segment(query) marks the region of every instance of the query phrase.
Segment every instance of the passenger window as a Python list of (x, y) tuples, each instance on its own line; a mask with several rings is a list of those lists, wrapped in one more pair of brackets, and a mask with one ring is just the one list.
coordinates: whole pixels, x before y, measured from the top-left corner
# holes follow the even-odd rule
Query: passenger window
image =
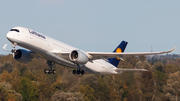
[(19, 30), (17, 29), (12, 29), (9, 31), (14, 31), (19, 32)]

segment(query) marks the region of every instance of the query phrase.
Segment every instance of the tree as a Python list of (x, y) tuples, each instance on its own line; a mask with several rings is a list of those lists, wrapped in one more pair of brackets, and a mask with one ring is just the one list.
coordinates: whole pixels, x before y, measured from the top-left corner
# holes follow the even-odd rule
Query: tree
[(129, 86), (132, 84), (133, 85), (134, 85), (133, 74), (132, 72), (124, 72), (120, 75), (106, 75), (104, 79), (103, 78), (104, 83), (107, 87), (107, 91), (108, 89), (110, 94), (109, 97), (110, 99), (108, 100), (115, 101), (121, 101), (126, 100), (128, 94), (130, 90)]
[(13, 82), (14, 80), (15, 79), (19, 79), (20, 77), (20, 71), (19, 70), (15, 68), (11, 74), (13, 78)]
[(144, 60), (146, 61), (138, 61), (135, 67), (138, 69), (143, 69), (152, 70), (152, 66), (147, 62), (149, 61)]
[(153, 96), (154, 88), (154, 83), (153, 76), (151, 71), (146, 71), (148, 72), (142, 72), (139, 77), (138, 75), (136, 78), (136, 84), (138, 88), (140, 91), (139, 90), (140, 97), (139, 95), (140, 98), (139, 99), (143, 101), (146, 100), (147, 101), (152, 100), (154, 95)]
[(36, 81), (34, 81), (34, 83), (36, 86), (37, 91), (39, 96), (39, 100), (42, 101), (49, 101), (52, 95), (53, 88), (51, 87), (51, 83), (49, 79), (47, 78), (47, 74), (43, 73), (43, 71), (41, 70), (37, 70), (35, 76), (34, 75)]
[(33, 74), (30, 70), (25, 70), (22, 75), (24, 77), (28, 78), (30, 80), (35, 80), (35, 78)]
[(1, 94), (0, 99), (2, 100), (9, 101), (7, 100), (11, 100), (14, 101), (12, 100), (18, 101), (22, 101), (23, 100), (22, 95), (13, 90), (10, 90), (11, 86), (9, 83), (3, 82), (1, 83), (0, 84), (0, 96)]
[(6, 101), (7, 100), (12, 100), (19, 101), (23, 101), (22, 95), (13, 90), (11, 90), (7, 91)]
[(138, 56), (138, 60), (141, 61), (142, 61), (146, 60), (146, 56), (142, 55), (143, 56)]
[(5, 82), (11, 82), (13, 79), (12, 75), (5, 70), (1, 73), (0, 79)]
[(49, 101), (53, 93), (53, 88), (51, 87), (49, 82), (51, 82), (49, 80), (45, 80), (45, 81), (38, 82), (38, 92), (40, 101)]
[(169, 63), (166, 67), (166, 70), (165, 71), (168, 75), (175, 72), (175, 67), (177, 66), (170, 64)]
[(27, 101), (34, 101), (38, 100), (39, 94), (38, 96), (37, 90), (33, 84), (30, 80), (24, 77), (22, 77), (19, 83), (19, 86), (18, 93), (19, 91), (22, 95), (24, 100)]
[(155, 66), (155, 70), (165, 73), (165, 66), (161, 63), (156, 63)]
[(1, 73), (5, 70), (10, 73), (11, 71), (12, 73), (13, 68), (12, 64), (10, 62), (6, 62), (1, 66), (0, 67), (0, 73)]
[(154, 82), (154, 84), (158, 93), (162, 92), (161, 93), (163, 92), (163, 87), (165, 84), (167, 79), (167, 75), (166, 77), (165, 73), (159, 71), (155, 71), (153, 74)]
[(51, 99), (51, 101), (83, 101), (83, 97), (80, 92), (71, 93), (69, 92), (56, 91), (52, 96)]
[(98, 85), (96, 89), (95, 90), (95, 95), (96, 99), (100, 100), (101, 101), (109, 101), (110, 99), (110, 92), (108, 88), (108, 87), (103, 79), (99, 79), (98, 81)]
[(95, 100), (94, 93), (95, 92), (93, 88), (92, 88), (88, 85), (85, 86), (81, 85), (80, 87), (80, 91), (82, 95), (83, 93), (83, 97), (84, 101), (94, 101)]
[(166, 97), (172, 101), (175, 101), (176, 95), (179, 96), (180, 96), (180, 88), (179, 90), (180, 86), (180, 72), (178, 71), (174, 73), (171, 73), (168, 77), (166, 85), (163, 87), (164, 92)]
[(94, 74), (89, 74), (87, 75), (83, 75), (83, 76), (80, 80), (80, 85), (85, 85), (83, 86), (88, 85), (92, 88), (95, 89), (96, 89), (98, 84), (98, 80), (95, 76)]
[(79, 77), (75, 75), (72, 74), (72, 70), (64, 70), (63, 74), (61, 79), (63, 83), (68, 84), (66, 85), (70, 88), (78, 84), (79, 82)]
[(140, 96), (141, 94), (141, 90), (137, 89), (137, 85), (136, 87), (133, 87), (133, 88), (129, 93), (127, 97), (127, 101), (141, 101), (140, 98), (141, 100)]
[(137, 69), (142, 69), (143, 68), (142, 65), (143, 67), (143, 62), (142, 61), (138, 61), (135, 66)]

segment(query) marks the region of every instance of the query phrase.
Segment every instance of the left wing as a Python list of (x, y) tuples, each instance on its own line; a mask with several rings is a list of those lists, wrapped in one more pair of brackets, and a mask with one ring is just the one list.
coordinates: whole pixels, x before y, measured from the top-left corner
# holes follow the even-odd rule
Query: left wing
[[(162, 54), (171, 52), (177, 48), (178, 47), (174, 47), (174, 48), (168, 51), (158, 52), (149, 52), (135, 53), (119, 53), (105, 52), (86, 52), (84, 53), (88, 56), (89, 60), (101, 59), (112, 58), (118, 58), (122, 59), (124, 57), (138, 56), (145, 55), (151, 55)], [(58, 55), (66, 59), (69, 59), (69, 54), (72, 52), (62, 52), (58, 51), (60, 52), (54, 51), (55, 52), (51, 52)]]
[(112, 58), (121, 58), (125, 57), (138, 56), (147, 55), (151, 55), (162, 54), (171, 52), (177, 48), (178, 47), (174, 47), (174, 48), (168, 51), (158, 52), (149, 52), (135, 53), (116, 53), (102, 52), (87, 52), (88, 54), (92, 56), (91, 60), (92, 58), (92, 60), (97, 59)]

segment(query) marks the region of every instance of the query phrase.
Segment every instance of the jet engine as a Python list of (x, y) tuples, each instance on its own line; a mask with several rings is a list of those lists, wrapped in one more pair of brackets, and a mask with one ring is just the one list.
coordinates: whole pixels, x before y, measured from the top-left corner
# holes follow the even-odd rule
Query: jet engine
[(86, 64), (89, 60), (88, 56), (83, 52), (79, 50), (74, 50), (70, 53), (69, 57), (72, 62), (80, 64)]
[(31, 56), (29, 52), (31, 52), (23, 49), (17, 49), (19, 50), (15, 50), (17, 51), (13, 53), (13, 55), (14, 59), (18, 61), (23, 63), (27, 63), (31, 62), (33, 57)]

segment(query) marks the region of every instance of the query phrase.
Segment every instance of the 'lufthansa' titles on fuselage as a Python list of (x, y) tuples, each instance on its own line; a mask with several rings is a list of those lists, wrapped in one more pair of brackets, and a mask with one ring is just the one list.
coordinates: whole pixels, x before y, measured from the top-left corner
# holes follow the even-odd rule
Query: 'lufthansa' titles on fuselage
[(45, 36), (38, 33), (34, 31), (28, 29), (29, 33), (35, 35), (44, 39), (46, 39), (46, 37)]

